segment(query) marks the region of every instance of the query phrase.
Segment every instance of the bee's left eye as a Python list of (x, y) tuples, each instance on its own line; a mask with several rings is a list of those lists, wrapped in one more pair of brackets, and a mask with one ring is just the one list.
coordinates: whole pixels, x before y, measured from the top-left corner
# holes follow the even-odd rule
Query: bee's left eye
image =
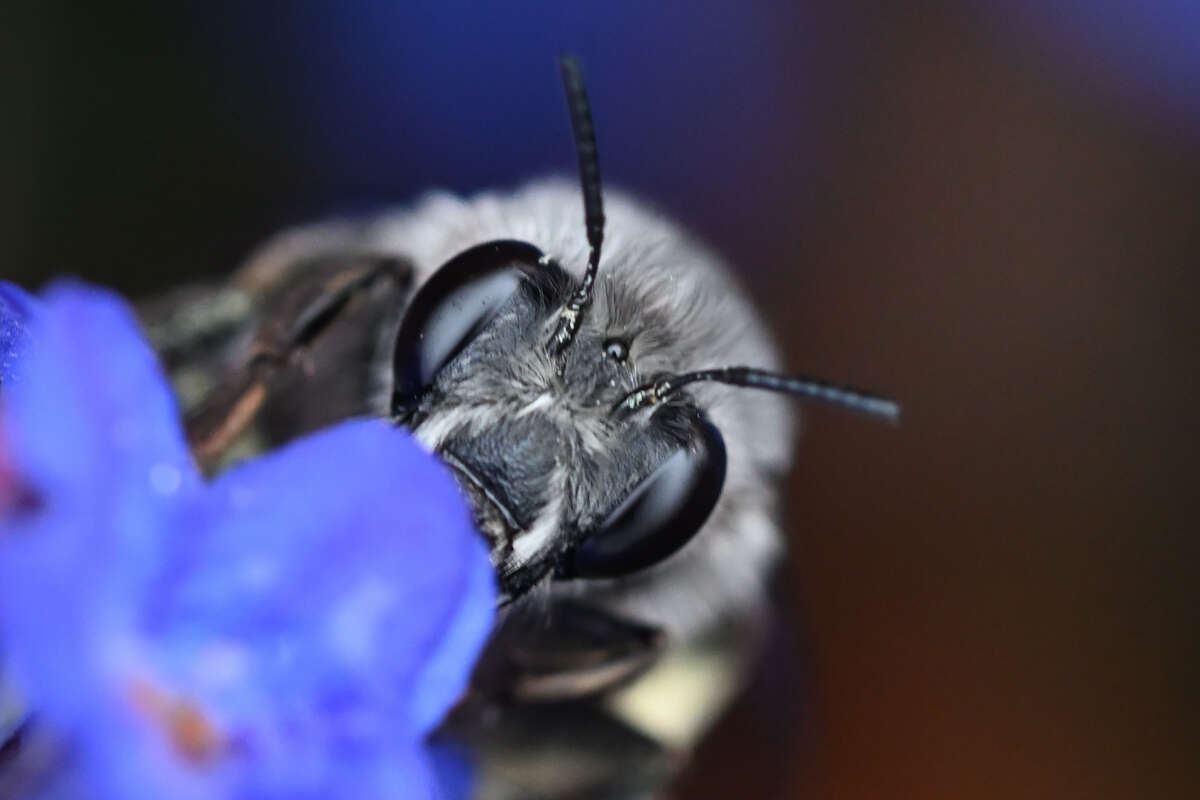
[(488, 324), (516, 292), (527, 277), (558, 268), (544, 262), (542, 252), (533, 245), (521, 241), (504, 240), (485, 243), (464, 251), (443, 265), (416, 293), (405, 313), (395, 341), (393, 356), (393, 413), (409, 407), (431, 386), (438, 372), (458, 355)]
[(726, 472), (726, 452), (719, 430), (702, 418), (697, 424), (697, 440), (692, 447), (682, 447), (669, 457), (610, 512), (600, 526), (578, 543), (559, 566), (558, 575), (564, 578), (603, 578), (620, 577), (656, 564), (682, 548), (705, 522), (719, 498)]

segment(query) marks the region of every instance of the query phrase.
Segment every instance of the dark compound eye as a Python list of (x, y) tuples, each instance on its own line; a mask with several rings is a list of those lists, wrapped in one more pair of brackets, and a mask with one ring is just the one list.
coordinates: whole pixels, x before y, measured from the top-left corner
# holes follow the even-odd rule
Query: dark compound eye
[(628, 357), (629, 346), (623, 339), (607, 339), (603, 344), (605, 356), (614, 361), (620, 363), (624, 363)]
[(562, 270), (545, 260), (539, 249), (526, 242), (503, 240), (482, 244), (464, 251), (443, 265), (418, 291), (406, 311), (395, 341), (394, 358), (393, 414), (415, 403), (432, 384), (438, 372), (455, 358), (487, 325), (528, 279), (543, 283), (553, 278), (549, 273)]
[(558, 576), (564, 578), (611, 578), (629, 574), (651, 566), (679, 550), (699, 529), (709, 516), (720, 495), (726, 471), (726, 452), (720, 432), (706, 420), (701, 420), (697, 427), (698, 440), (693, 448), (680, 448), (641, 483), (609, 514), (598, 528), (587, 535), (565, 558), (558, 571)]

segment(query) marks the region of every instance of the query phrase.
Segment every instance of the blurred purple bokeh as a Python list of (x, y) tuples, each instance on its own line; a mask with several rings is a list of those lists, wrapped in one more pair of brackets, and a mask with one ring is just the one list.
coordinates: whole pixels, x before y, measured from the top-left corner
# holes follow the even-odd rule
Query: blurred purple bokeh
[(1038, 50), (1064, 66), (1064, 74), (1057, 77), (1067, 85), (1124, 107), (1124, 113), (1150, 115), (1164, 125), (1186, 127), (1193, 139), (1200, 139), (1200, 5), (1192, 0), (1157, 0), (1150, 2), (1123, 0), (992, 0), (980, 23), (994, 22), (1011, 28), (1012, 43)]

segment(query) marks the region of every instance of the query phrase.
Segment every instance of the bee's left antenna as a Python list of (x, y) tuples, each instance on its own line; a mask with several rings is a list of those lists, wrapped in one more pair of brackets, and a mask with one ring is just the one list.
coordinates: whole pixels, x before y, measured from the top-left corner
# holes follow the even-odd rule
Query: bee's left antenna
[(555, 330), (547, 345), (548, 349), (556, 355), (564, 351), (573, 341), (582, 319), (582, 313), (591, 303), (601, 250), (605, 221), (595, 132), (580, 65), (572, 55), (563, 55), (560, 59), (561, 72), (568, 103), (578, 160), (584, 203), (586, 232), (590, 250), (586, 271), (580, 285), (560, 312)]

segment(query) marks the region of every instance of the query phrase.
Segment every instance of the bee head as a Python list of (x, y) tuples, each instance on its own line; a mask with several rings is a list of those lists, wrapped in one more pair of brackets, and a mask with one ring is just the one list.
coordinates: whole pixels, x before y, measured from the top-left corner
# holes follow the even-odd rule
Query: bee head
[(720, 497), (727, 467), (725, 440), (685, 387), (698, 382), (718, 382), (796, 394), (874, 415), (895, 417), (895, 403), (851, 389), (743, 366), (685, 372), (658, 357), (670, 321), (657, 318), (653, 300), (612, 282), (596, 290), (605, 225), (594, 131), (578, 63), (564, 57), (562, 69), (580, 165), (589, 256), (579, 279), (533, 243), (503, 239), (474, 246), (448, 260), (423, 284), (404, 313), (393, 347), (392, 414), (452, 468), (489, 543), (505, 600), (516, 600), (540, 582), (616, 578), (647, 569), (679, 551), (700, 530)]

